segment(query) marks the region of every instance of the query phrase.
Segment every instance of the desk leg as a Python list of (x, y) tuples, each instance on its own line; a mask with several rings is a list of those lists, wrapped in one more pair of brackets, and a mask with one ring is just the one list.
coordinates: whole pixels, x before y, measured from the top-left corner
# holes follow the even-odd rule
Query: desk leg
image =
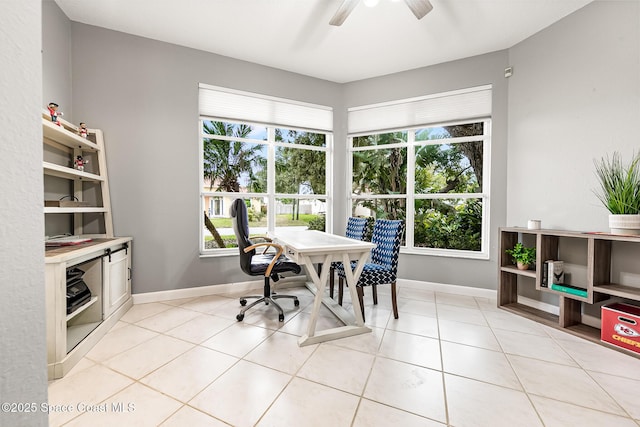
[[(371, 328), (365, 327), (358, 300), (356, 287), (357, 279), (360, 275), (367, 259), (369, 255), (369, 251), (361, 254), (358, 262), (358, 266), (353, 273), (349, 267), (345, 269), (347, 276), (347, 283), (351, 285), (350, 290), (353, 302), (354, 317), (349, 322), (353, 321), (356, 324), (348, 324), (344, 326), (329, 329), (316, 332), (316, 326), (319, 313), (322, 304), (334, 304), (342, 310), (342, 307), (338, 306), (333, 299), (327, 297), (327, 301), (323, 301), (325, 298), (324, 294), (330, 268), (324, 268), (319, 277), (312, 264), (305, 256), (304, 263), (316, 289), (314, 302), (309, 323), (308, 333), (302, 336), (298, 341), (299, 346), (303, 346), (365, 333), (371, 332)], [(334, 257), (330, 254), (325, 257), (324, 265), (328, 265)], [(349, 255), (344, 255), (343, 260), (346, 266), (350, 265)], [(340, 318), (338, 314), (328, 305), (329, 309)]]
[(367, 251), (366, 253), (362, 253), (359, 259), (355, 270), (353, 271), (349, 268), (351, 264), (347, 254), (343, 255), (343, 262), (347, 285), (348, 285), (351, 296), (352, 305), (356, 322), (356, 326), (364, 326), (364, 322), (357, 292), (356, 286), (369, 254)]
[[(305, 257), (304, 264), (317, 290), (315, 297), (310, 319), (309, 322), (307, 336), (312, 338), (315, 334), (315, 330), (319, 313), (324, 295), (329, 269), (323, 269), (319, 277), (309, 258)], [(325, 258), (324, 264), (329, 265), (332, 257), (329, 253)]]

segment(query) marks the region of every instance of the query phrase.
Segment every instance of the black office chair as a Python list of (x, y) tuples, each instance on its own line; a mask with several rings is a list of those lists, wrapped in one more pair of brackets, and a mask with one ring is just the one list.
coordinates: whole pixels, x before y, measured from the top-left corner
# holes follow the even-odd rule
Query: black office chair
[[(299, 301), (296, 296), (288, 295), (277, 295), (271, 291), (270, 280), (277, 282), (279, 278), (279, 273), (287, 272), (300, 273), (302, 267), (283, 255), (283, 247), (264, 237), (267, 242), (254, 244), (249, 238), (249, 232), (247, 208), (243, 199), (236, 199), (232, 204), (230, 211), (234, 231), (238, 242), (241, 268), (246, 274), (253, 276), (264, 276), (264, 295), (252, 295), (240, 297), (240, 303), (243, 307), (236, 317), (237, 321), (242, 321), (247, 310), (256, 305), (263, 302), (267, 305), (271, 304), (279, 311), (279, 321), (284, 322), (284, 311), (274, 300), (282, 298), (289, 298), (294, 300), (294, 305), (299, 307)], [(258, 299), (247, 306), (247, 298), (256, 298)], [(263, 253), (257, 254), (255, 249), (265, 247)], [(276, 253), (266, 253), (271, 248), (275, 249)]]

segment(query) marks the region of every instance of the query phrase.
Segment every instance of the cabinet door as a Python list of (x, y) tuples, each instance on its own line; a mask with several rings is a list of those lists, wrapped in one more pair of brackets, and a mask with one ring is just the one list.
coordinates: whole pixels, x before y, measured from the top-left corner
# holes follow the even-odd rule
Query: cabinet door
[(104, 262), (104, 316), (107, 317), (125, 302), (129, 298), (131, 293), (130, 280), (130, 249), (126, 250), (121, 250), (103, 258)]

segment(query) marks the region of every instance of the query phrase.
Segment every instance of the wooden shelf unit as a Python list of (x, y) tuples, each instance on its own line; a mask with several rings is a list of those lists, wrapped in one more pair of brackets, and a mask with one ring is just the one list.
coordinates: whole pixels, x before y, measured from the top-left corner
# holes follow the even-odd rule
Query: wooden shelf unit
[[(91, 237), (91, 241), (77, 245), (47, 248), (45, 252), (45, 283), (47, 342), (47, 360), (48, 376), (50, 380), (63, 377), (108, 332), (132, 305), (131, 288), (131, 265), (132, 239), (128, 237), (114, 237), (103, 135), (99, 129), (89, 129), (87, 140), (78, 134), (78, 128), (64, 120), (58, 119), (62, 126), (53, 124), (48, 113), (43, 112), (42, 118), (43, 132), (43, 167), (45, 194), (56, 195), (56, 199), (72, 197), (76, 203), (61, 203), (57, 200), (43, 209), (44, 215), (70, 214), (72, 221), (60, 223), (73, 234), (83, 237)], [(67, 272), (73, 268), (80, 268), (84, 273), (82, 279), (91, 293), (91, 299), (71, 313), (67, 315)], [(91, 156), (91, 164), (83, 171), (72, 168), (76, 156)], [(95, 228), (102, 232), (90, 232), (88, 224), (97, 218), (100, 224)], [(54, 217), (54, 222), (66, 218)]]
[[(499, 263), (498, 306), (505, 310), (592, 341), (600, 343), (600, 329), (582, 323), (582, 317), (585, 306), (596, 306), (613, 297), (640, 306), (640, 285), (613, 283), (612, 279), (615, 256), (614, 246), (619, 242), (637, 244), (637, 252), (640, 256), (640, 237), (544, 229), (534, 230), (517, 227), (500, 227)], [(542, 286), (542, 266), (545, 260), (558, 260), (565, 261), (566, 283), (586, 290), (586, 297), (561, 292)], [(558, 296), (558, 315), (528, 306), (518, 301), (518, 286), (532, 288), (538, 293), (550, 293)], [(516, 268), (506, 250), (513, 248), (517, 241), (536, 248), (536, 264), (533, 269), (523, 271)], [(640, 277), (640, 262), (633, 273)]]
[[(69, 207), (48, 207), (44, 208), (44, 214), (73, 214), (73, 227), (72, 234), (77, 235), (85, 234), (83, 214), (101, 214), (100, 225), (102, 232), (90, 234), (96, 237), (114, 237), (113, 229), (109, 188), (108, 182), (103, 133), (98, 129), (88, 129), (88, 137), (84, 138), (78, 135), (78, 127), (58, 117), (59, 126), (51, 122), (50, 115), (46, 112), (42, 112), (43, 135), (43, 143), (60, 153), (63, 160), (58, 161), (57, 163), (43, 160), (43, 173), (45, 177), (45, 191), (47, 186), (47, 177), (54, 177), (69, 181), (71, 190), (66, 194), (59, 195), (59, 197), (72, 197), (79, 202), (87, 199), (84, 183), (94, 183), (99, 186), (98, 193), (98, 202), (97, 206)], [(73, 167), (74, 160), (78, 155), (86, 159), (87, 154), (96, 158), (89, 167), (92, 172), (78, 170)]]

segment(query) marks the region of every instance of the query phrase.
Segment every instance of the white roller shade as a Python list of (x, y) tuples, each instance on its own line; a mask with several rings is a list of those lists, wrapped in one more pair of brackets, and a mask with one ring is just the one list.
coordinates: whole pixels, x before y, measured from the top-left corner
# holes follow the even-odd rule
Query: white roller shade
[(331, 107), (324, 106), (244, 92), (212, 86), (199, 84), (199, 109), (200, 115), (235, 121), (246, 121), (312, 130), (333, 131), (333, 112)]
[(350, 108), (348, 110), (348, 133), (352, 134), (393, 129), (402, 129), (457, 120), (471, 119), (489, 117), (491, 113), (491, 98), (492, 94), (491, 85), (454, 91), (414, 98)]

